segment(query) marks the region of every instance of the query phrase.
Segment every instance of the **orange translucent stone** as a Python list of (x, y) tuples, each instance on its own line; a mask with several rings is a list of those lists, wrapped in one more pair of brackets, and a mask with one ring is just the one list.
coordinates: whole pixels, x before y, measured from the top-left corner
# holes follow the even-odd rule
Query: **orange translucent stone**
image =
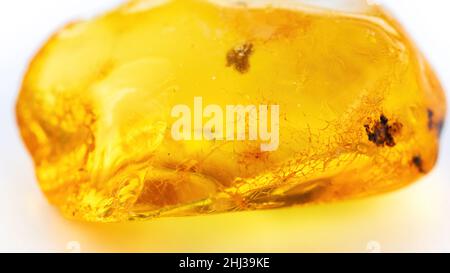
[[(50, 39), (33, 60), (25, 77), (17, 104), (17, 117), (22, 137), (34, 160), (37, 178), (44, 193), (67, 217), (98, 222), (113, 222), (165, 216), (195, 215), (231, 211), (263, 209), (365, 196), (397, 189), (416, 180), (432, 169), (438, 156), (439, 138), (444, 121), (446, 106), (441, 86), (427, 63), (398, 24), (379, 7), (366, 5), (361, 1), (356, 9), (331, 9), (309, 6), (298, 1), (266, 1), (172, 0), (160, 1), (142, 0), (130, 2), (106, 14), (88, 21), (69, 24)], [(175, 140), (170, 131), (176, 120), (171, 114), (173, 107), (180, 104), (194, 107), (194, 99), (202, 97), (203, 104), (225, 109), (227, 105), (279, 105), (279, 143), (275, 150), (261, 151), (261, 141), (217, 138)]]

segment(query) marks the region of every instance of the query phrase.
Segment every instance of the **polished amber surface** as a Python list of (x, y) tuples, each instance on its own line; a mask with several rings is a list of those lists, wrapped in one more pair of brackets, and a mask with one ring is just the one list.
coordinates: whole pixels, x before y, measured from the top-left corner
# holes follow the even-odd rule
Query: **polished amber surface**
[[(17, 105), (17, 118), (23, 139), (34, 160), (38, 180), (44, 193), (67, 217), (89, 221), (108, 222), (144, 219), (160, 216), (179, 216), (243, 210), (263, 209), (365, 196), (397, 189), (416, 180), (432, 169), (438, 156), (439, 137), (444, 121), (446, 108), (442, 90), (432, 70), (396, 22), (377, 6), (365, 6), (354, 11), (330, 10), (312, 7), (293, 1), (157, 0), (139, 0), (127, 3), (113, 11), (92, 20), (69, 24), (53, 36), (33, 60), (25, 77)], [(260, 141), (216, 139), (175, 140), (170, 132), (175, 120), (170, 109), (179, 104), (192, 105), (199, 96), (205, 105), (213, 104), (225, 109), (226, 105), (279, 105), (279, 144), (276, 150), (264, 151), (260, 149)]]

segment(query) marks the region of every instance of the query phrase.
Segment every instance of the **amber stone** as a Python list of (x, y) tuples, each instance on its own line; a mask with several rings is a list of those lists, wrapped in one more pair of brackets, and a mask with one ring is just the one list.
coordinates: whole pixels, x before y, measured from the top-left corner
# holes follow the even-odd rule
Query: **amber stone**
[[(231, 211), (264, 209), (366, 196), (393, 190), (408, 185), (430, 171), (437, 160), (440, 136), (446, 109), (443, 91), (433, 71), (397, 22), (380, 7), (359, 0), (357, 8), (336, 9), (312, 6), (299, 1), (139, 0), (129, 2), (93, 20), (71, 23), (53, 35), (33, 60), (25, 76), (17, 104), (17, 119), (23, 139), (33, 158), (38, 181), (47, 198), (69, 218), (100, 222), (115, 222), (165, 216), (197, 215)], [(204, 105), (214, 105), (222, 109), (229, 105), (277, 105), (279, 109), (279, 143), (274, 150), (262, 150), (259, 139), (198, 138), (174, 139), (171, 130), (176, 120), (170, 113), (175, 105), (194, 106), (194, 98), (201, 98)]]

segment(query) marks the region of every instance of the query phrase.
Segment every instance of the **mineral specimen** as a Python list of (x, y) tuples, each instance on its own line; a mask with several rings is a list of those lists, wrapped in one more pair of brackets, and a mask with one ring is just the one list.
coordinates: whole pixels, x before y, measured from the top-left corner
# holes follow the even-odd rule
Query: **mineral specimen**
[[(326, 7), (310, 6), (304, 1), (138, 0), (126, 3), (115, 10), (89, 21), (71, 23), (55, 34), (34, 58), (25, 77), (17, 105), (17, 117), (22, 137), (33, 158), (39, 183), (47, 198), (69, 218), (100, 222), (113, 222), (165, 216), (179, 216), (243, 210), (263, 209), (365, 196), (397, 189), (413, 182), (432, 169), (437, 159), (440, 133), (446, 112), (444, 95), (437, 79), (427, 63), (398, 24), (381, 7), (358, 1), (347, 7), (336, 7), (336, 0)], [(268, 139), (264, 133), (273, 132), (279, 133), (270, 135), (279, 144), (268, 150), (261, 149)], [(238, 116), (231, 125), (225, 117), (231, 108)], [(202, 104), (197, 110), (194, 104), (199, 97)], [(173, 135), (177, 128), (182, 131), (178, 138)]]

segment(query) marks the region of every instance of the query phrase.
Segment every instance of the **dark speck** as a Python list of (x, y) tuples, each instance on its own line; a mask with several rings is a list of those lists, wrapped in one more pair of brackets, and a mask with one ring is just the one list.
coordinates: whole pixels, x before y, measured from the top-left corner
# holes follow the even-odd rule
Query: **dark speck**
[(431, 109), (427, 109), (428, 121), (428, 126), (429, 130), (432, 130), (434, 126), (433, 120), (434, 114), (434, 113)]
[(366, 132), (368, 136), (369, 141), (370, 141), (381, 147), (386, 146), (390, 147), (394, 147), (396, 144), (394, 137), (395, 135), (399, 134), (403, 126), (401, 123), (395, 122), (389, 125), (389, 120), (383, 113), (380, 117), (379, 121), (376, 121), (373, 125), (366, 124), (365, 126)]
[(383, 115), (381, 115), (380, 118), (380, 123), (385, 126), (387, 125), (389, 120)]
[(417, 155), (413, 157), (412, 162), (416, 168), (420, 171), (418, 172), (425, 173), (425, 170), (424, 169), (422, 157), (419, 155)]
[(245, 43), (235, 47), (229, 51), (228, 52), (226, 57), (227, 59), (227, 66), (233, 66), (238, 72), (243, 73), (247, 72), (248, 71), (250, 67), (249, 58), (250, 56), (253, 52), (253, 44), (249, 43)]
[(439, 137), (442, 133), (442, 132), (444, 125), (444, 119), (438, 120), (436, 120), (436, 116), (433, 110), (429, 109), (427, 109), (428, 121), (428, 129), (431, 130), (436, 130), (436, 131)]

